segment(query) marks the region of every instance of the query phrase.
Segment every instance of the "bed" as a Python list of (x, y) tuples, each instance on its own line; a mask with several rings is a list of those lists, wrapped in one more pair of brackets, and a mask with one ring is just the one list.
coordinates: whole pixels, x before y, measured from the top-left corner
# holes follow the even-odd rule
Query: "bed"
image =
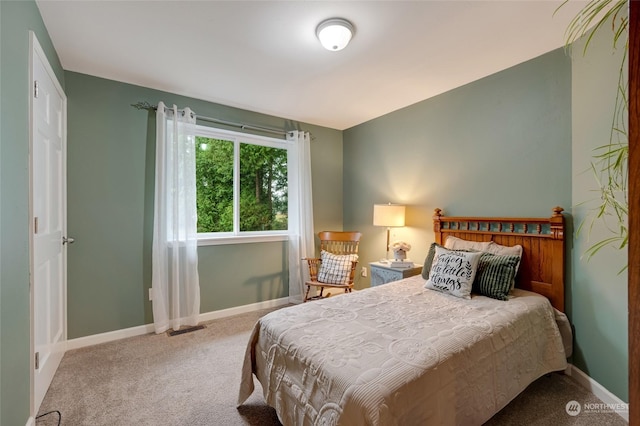
[(564, 310), (564, 218), (558, 206), (550, 218), (507, 218), (447, 217), (437, 208), (433, 219), (436, 244), (443, 245), (451, 237), (472, 242), (523, 247), (515, 285), (506, 301), (475, 294), (465, 299), (425, 288), (425, 278), (417, 276), (381, 286), (286, 308), (267, 314), (256, 323), (247, 346), (238, 400), (240, 406), (254, 391), (253, 375), (261, 382), (266, 402), (275, 409), (283, 425), (405, 425), (409, 424), (480, 425), (497, 413), (530, 384), (544, 374), (564, 370), (567, 366), (565, 349), (555, 316)]

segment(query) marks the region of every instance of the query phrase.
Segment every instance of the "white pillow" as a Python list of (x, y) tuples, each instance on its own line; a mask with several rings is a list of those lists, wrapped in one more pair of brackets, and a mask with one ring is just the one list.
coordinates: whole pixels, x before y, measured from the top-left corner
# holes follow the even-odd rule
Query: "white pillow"
[(444, 247), (451, 250), (463, 250), (484, 251), (488, 251), (488, 247), (493, 243), (489, 242), (484, 242), (470, 241), (462, 239), (452, 236), (448, 236), (445, 242)]
[(471, 299), (470, 295), (478, 264), (482, 253), (480, 252), (473, 252), (453, 251), (436, 245), (434, 258), (429, 275), (429, 279), (426, 281), (425, 288), (443, 292), (460, 298)]
[(488, 247), (484, 251), (494, 254), (498, 255), (515, 256), (522, 257), (523, 249), (522, 245), (508, 246), (504, 246), (491, 241)]
[(353, 262), (358, 260), (358, 254), (338, 255), (322, 250), (321, 253), (321, 264), (317, 279), (320, 282), (331, 284), (340, 284), (347, 285), (349, 282), (350, 274)]

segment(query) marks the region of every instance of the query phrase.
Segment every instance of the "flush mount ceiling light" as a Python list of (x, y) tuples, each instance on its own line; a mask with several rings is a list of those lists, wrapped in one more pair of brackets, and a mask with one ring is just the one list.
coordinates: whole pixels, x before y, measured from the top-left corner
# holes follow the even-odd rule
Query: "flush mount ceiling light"
[(333, 18), (324, 21), (317, 26), (316, 34), (321, 43), (327, 50), (334, 51), (338, 51), (344, 49), (352, 38), (354, 31), (353, 25), (347, 20), (340, 18)]

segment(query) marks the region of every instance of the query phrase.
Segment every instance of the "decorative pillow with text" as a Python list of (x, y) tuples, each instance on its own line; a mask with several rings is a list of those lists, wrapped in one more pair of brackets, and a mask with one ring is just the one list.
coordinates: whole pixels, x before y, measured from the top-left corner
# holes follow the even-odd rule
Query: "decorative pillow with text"
[(479, 261), (482, 254), (481, 252), (473, 252), (455, 251), (449, 250), (440, 246), (435, 246), (435, 253), (429, 274), (429, 279), (426, 281), (425, 288), (438, 291), (469, 300)]

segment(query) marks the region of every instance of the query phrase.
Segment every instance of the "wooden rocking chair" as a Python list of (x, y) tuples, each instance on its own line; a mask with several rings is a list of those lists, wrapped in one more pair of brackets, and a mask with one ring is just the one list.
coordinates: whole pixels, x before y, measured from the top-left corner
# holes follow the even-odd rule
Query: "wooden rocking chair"
[[(304, 301), (329, 297), (331, 293), (323, 295), (324, 288), (344, 289), (345, 294), (352, 291), (356, 268), (358, 262), (357, 256), (361, 232), (356, 232), (323, 231), (318, 234), (320, 240), (321, 258), (307, 258), (310, 278), (306, 283), (306, 290)], [(309, 297), (311, 287), (321, 288), (319, 294)]]

